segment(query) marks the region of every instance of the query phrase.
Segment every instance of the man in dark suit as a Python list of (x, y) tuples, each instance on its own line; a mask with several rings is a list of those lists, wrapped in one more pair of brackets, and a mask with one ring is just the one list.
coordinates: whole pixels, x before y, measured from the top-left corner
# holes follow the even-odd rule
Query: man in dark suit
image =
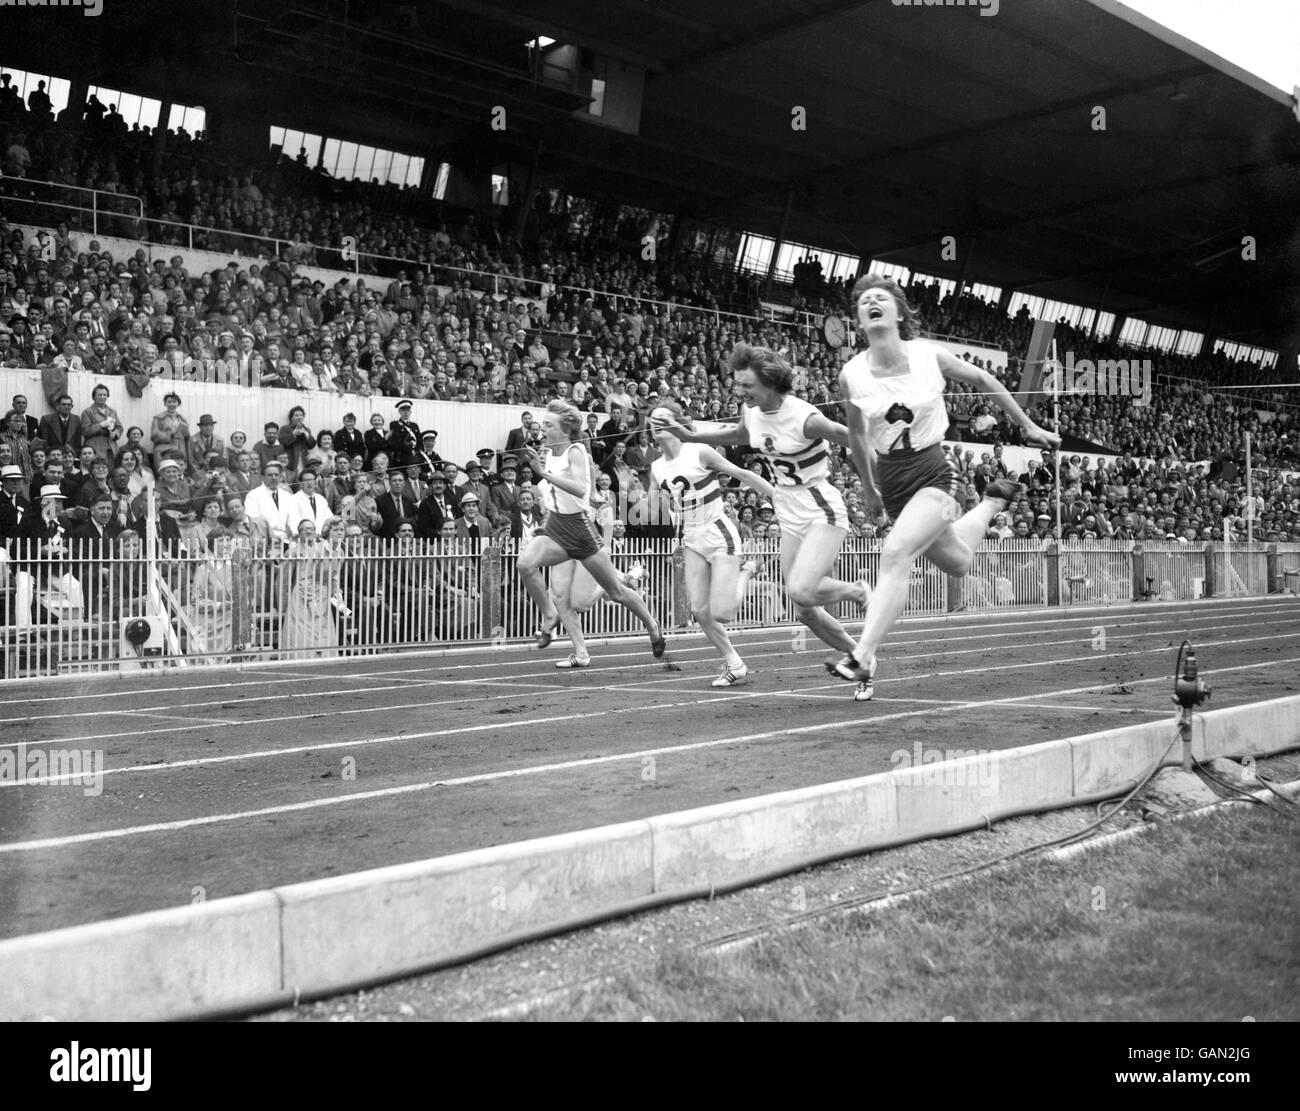
[(108, 586), (113, 576), (113, 566), (110, 558), (116, 550), (116, 539), (122, 529), (114, 517), (114, 502), (111, 494), (103, 493), (96, 498), (91, 506), (89, 519), (70, 533), (70, 541), (75, 560), (73, 573), (81, 584), (84, 602), (89, 613), (97, 613), (108, 598)]
[(37, 436), (43, 443), (47, 451), (52, 447), (58, 447), (64, 451), (65, 458), (76, 459), (79, 455), (82, 444), (82, 435), (80, 418), (72, 412), (74, 402), (68, 394), (59, 395), (56, 404), (56, 413), (47, 415), (40, 419)]
[(526, 411), (522, 414), (520, 427), (511, 430), (508, 435), (505, 447), (506, 453), (519, 454), (524, 446), (530, 442), (529, 437), (530, 426), (533, 422), (533, 416), (531, 412)]
[(21, 394), (15, 394), (12, 399), (12, 412), (20, 414), (23, 418), (28, 442), (39, 436), (39, 420), (28, 412), (28, 400), (26, 396)]
[(422, 432), (421, 443), (421, 448), (414, 461), (419, 465), (421, 477), (427, 481), (434, 471), (443, 465), (443, 460), (436, 451), (437, 432), (432, 430)]
[(510, 520), (518, 506), (517, 466), (508, 458), (503, 464), (500, 473), (501, 481), (491, 488), (491, 499), (489, 516), (495, 519), (503, 517)]
[(31, 511), (30, 501), (24, 494), (25, 484), (21, 467), (9, 465), (0, 470), (0, 547), (6, 547), (10, 538), (17, 535), (25, 518)]
[(387, 439), (390, 455), (390, 465), (394, 470), (408, 466), (419, 461), (419, 453), (422, 440), (421, 431), (418, 425), (409, 419), (411, 414), (412, 401), (403, 399), (397, 406), (399, 419), (390, 422), (390, 430)]
[(430, 493), (419, 505), (416, 521), (416, 536), (425, 539), (437, 539), (444, 521), (454, 519), (455, 513), (450, 499), (447, 493), (447, 483), (445, 475), (436, 471), (430, 482)]
[(387, 539), (395, 539), (399, 526), (403, 523), (413, 523), (417, 517), (417, 506), (407, 495), (405, 474), (395, 470), (389, 473), (389, 492), (376, 497), (376, 507), (381, 517), (382, 523), (379, 535)]

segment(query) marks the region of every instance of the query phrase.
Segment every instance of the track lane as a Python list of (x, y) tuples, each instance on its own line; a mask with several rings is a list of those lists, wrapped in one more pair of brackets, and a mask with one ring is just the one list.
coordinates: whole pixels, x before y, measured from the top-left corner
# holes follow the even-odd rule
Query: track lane
[[(912, 747), (991, 749), (1158, 718), (1167, 711), (1174, 643), (1187, 631), (1202, 650), (1202, 668), (1235, 676), (1216, 688), (1214, 706), (1284, 694), (1300, 674), (1300, 634), (1295, 607), (1249, 605), (1197, 611), (1198, 627), (1154, 611), (1112, 615), (1107, 652), (1079, 655), (1093, 628), (1066, 618), (1064, 643), (1048, 648), (1039, 638), (1054, 622), (1040, 621), (1018, 639), (990, 628), (905, 629), (874, 704), (854, 704), (847, 685), (828, 680), (819, 663), (827, 653), (792, 656), (788, 637), (755, 634), (779, 665), (763, 668), (750, 687), (709, 693), (713, 662), (706, 646), (683, 658), (684, 672), (658, 676), (623, 644), (597, 651), (597, 668), (571, 676), (553, 672), (525, 692), (486, 693), (481, 677), (450, 688), (431, 686), (425, 708), (445, 691), (438, 729), (418, 720), (423, 710), (379, 707), (398, 727), (373, 733), (374, 714), (337, 715), (331, 706), (301, 728), (253, 717), (234, 726), (176, 725), (161, 747), (147, 733), (111, 742), (103, 796), (87, 797), (75, 786), (0, 788), (0, 932), (5, 935), (185, 902), (197, 885), (210, 897), (885, 770), (892, 754)], [(390, 685), (356, 698), (410, 698), (415, 688)], [(1134, 682), (1132, 695), (1085, 692)], [(499, 653), (493, 661), (461, 660), (467, 669), (503, 666)], [(342, 759), (356, 759), (357, 780), (342, 779)], [(513, 653), (526, 668), (547, 657)], [(145, 693), (142, 706), (158, 705), (157, 691)], [(373, 688), (375, 675), (352, 676)]]

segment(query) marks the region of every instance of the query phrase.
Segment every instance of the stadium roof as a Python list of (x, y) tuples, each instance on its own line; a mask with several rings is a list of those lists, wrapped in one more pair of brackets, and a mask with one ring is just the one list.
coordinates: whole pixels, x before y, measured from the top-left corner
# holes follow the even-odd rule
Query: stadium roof
[[(639, 136), (575, 125), (544, 137), (546, 169), (567, 168), (587, 188), (616, 190), (630, 202), (725, 221), (768, 236), (778, 234), (789, 199), (785, 238), (956, 278), (966, 257), (966, 277), (1172, 324), (1273, 346), (1300, 330), (1300, 131), (1289, 96), (1111, 0), (1001, 0), (995, 16), (970, 7), (901, 6), (886, 0), (655, 0), (491, 0), (438, 0), (441, 8), (530, 33), (541, 33), (647, 67)], [(941, 259), (941, 239), (957, 239), (958, 261)], [(807, 131), (792, 130), (792, 107), (807, 109)], [(1257, 262), (1241, 259), (1245, 235), (1256, 237)], [(1096, 105), (1106, 109), (1106, 131), (1092, 129)]]
[[(1288, 95), (1111, 0), (986, 0), (990, 7), (904, 5), (894, 0), (519, 0), (238, 0), (231, 20), (212, 17), (234, 59), (169, 74), (176, 99), (209, 104), (225, 95), (247, 112), (255, 85), (294, 92), (276, 100), (277, 122), (348, 109), (351, 131), (368, 112), (375, 144), (390, 130), (418, 128), (432, 157), (474, 165), (538, 163), (545, 179), (577, 193), (615, 193), (626, 202), (868, 258), (882, 258), (933, 274), (982, 281), (1272, 348), (1300, 341), (1300, 126)], [(646, 72), (636, 132), (601, 127), (579, 118), (586, 96), (537, 81), (525, 44), (539, 34)], [(114, 19), (91, 20), (77, 42), (97, 80), (95, 38), (113, 34)], [(485, 123), (497, 103), (509, 106), (510, 126), (495, 133)], [(940, 256), (944, 236), (956, 237), (957, 260)], [(793, 107), (806, 109), (807, 130), (792, 129)], [(1257, 261), (1241, 258), (1246, 235), (1255, 237)], [(66, 70), (73, 46), (63, 41), (57, 54)], [(1096, 107), (1105, 108), (1105, 131), (1093, 130)]]

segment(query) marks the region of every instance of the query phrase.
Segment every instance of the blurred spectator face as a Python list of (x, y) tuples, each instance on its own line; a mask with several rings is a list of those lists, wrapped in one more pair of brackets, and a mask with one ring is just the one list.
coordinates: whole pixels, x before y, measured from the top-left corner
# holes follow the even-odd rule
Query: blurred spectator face
[(90, 469), (95, 458), (96, 453), (94, 447), (82, 447), (79, 459), (82, 470), (88, 472)]
[(299, 542), (305, 544), (309, 543), (315, 540), (316, 536), (316, 524), (311, 520), (305, 518), (299, 522), (297, 533)]
[(372, 466), (376, 476), (382, 478), (387, 472), (389, 460), (387, 455), (383, 452), (376, 454), (372, 462)]
[(445, 519), (440, 527), (439, 538), (445, 540), (454, 540), (456, 537), (456, 531), (455, 522), (450, 519)]

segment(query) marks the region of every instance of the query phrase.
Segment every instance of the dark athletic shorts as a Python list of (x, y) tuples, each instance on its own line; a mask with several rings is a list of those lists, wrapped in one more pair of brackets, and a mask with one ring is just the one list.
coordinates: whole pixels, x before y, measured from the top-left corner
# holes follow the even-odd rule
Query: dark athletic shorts
[(603, 540), (587, 516), (581, 513), (567, 514), (551, 511), (537, 534), (545, 535), (559, 544), (571, 559), (583, 560), (601, 551)]
[(956, 499), (962, 486), (960, 477), (948, 454), (943, 451), (940, 443), (912, 452), (895, 452), (877, 455), (876, 466), (879, 486), (885, 507), (891, 519), (896, 520), (910, 499), (920, 490), (931, 487), (940, 489)]

